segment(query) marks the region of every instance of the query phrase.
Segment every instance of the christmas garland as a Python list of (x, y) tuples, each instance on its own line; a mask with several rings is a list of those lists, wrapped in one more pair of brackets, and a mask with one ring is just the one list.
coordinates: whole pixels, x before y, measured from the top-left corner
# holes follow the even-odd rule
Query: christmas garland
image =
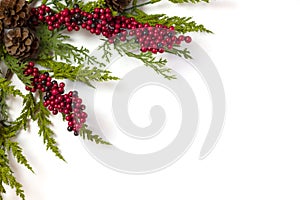
[[(168, 16), (164, 14), (146, 14), (140, 7), (159, 2), (161, 0), (152, 0), (138, 4), (138, 0), (99, 0), (86, 3), (78, 0), (67, 0), (63, 1), (53, 0), (34, 1), (18, 0), (0, 0), (0, 60), (7, 67), (1, 66), (0, 71), (0, 200), (6, 191), (4, 185), (10, 186), (21, 199), (26, 199), (21, 184), (17, 181), (10, 166), (8, 155), (12, 154), (18, 162), (33, 172), (32, 168), (23, 153), (19, 143), (15, 141), (16, 136), (28, 128), (30, 121), (36, 121), (39, 128), (38, 134), (43, 138), (46, 148), (50, 150), (59, 158), (64, 160), (54, 138), (55, 134), (51, 128), (50, 115), (61, 114), (63, 119), (67, 124), (65, 130), (97, 143), (109, 144), (97, 135), (93, 135), (85, 122), (88, 115), (85, 111), (86, 106), (77, 91), (65, 91), (65, 83), (56, 81), (60, 79), (64, 79), (81, 82), (93, 87), (92, 82), (119, 80), (104, 68), (112, 57), (112, 51), (116, 50), (120, 55), (138, 59), (147, 67), (151, 67), (159, 74), (168, 79), (176, 78), (166, 66), (167, 60), (163, 57), (163, 53), (171, 53), (191, 60), (191, 56), (187, 48), (182, 48), (180, 44), (192, 42), (192, 38), (183, 34), (190, 32), (201, 32), (212, 33), (202, 25), (197, 24), (189, 17)], [(101, 63), (95, 57), (90, 55), (89, 50), (84, 47), (76, 47), (68, 42), (69, 37), (68, 32), (81, 30), (87, 31), (92, 34), (99, 36), (99, 49), (103, 50)], [(23, 98), (23, 108), (20, 114), (16, 119), (12, 119), (9, 112), (9, 101), (13, 98)], [(28, 92), (24, 93), (14, 85), (11, 79), (13, 75), (17, 76)], [(168, 0), (173, 3), (189, 3), (208, 2), (208, 0)]]

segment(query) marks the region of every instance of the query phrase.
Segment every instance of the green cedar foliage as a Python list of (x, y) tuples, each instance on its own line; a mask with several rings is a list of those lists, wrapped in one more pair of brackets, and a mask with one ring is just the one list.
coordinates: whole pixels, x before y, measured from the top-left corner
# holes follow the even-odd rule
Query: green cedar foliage
[[(153, 68), (156, 72), (168, 79), (174, 79), (170, 69), (166, 67), (167, 60), (161, 57), (148, 52), (145, 53), (139, 52), (139, 46), (135, 41), (130, 39), (124, 43), (117, 40), (115, 44), (109, 44), (107, 40), (99, 48), (103, 50), (102, 59), (105, 62), (99, 62), (95, 57), (91, 56), (89, 50), (83, 47), (77, 47), (68, 42), (71, 37), (65, 34), (65, 27), (51, 32), (47, 30), (47, 25), (41, 24), (35, 28), (36, 34), (40, 40), (40, 50), (38, 55), (33, 61), (44, 68), (41, 72), (49, 72), (51, 76), (57, 79), (67, 79), (73, 81), (79, 81), (93, 87), (92, 83), (119, 79), (111, 75), (111, 72), (104, 68), (111, 60), (114, 50), (121, 56), (126, 56), (140, 60), (145, 66)], [(36, 122), (39, 128), (38, 134), (42, 139), (47, 149), (53, 152), (60, 160), (65, 160), (58, 147), (52, 127), (50, 116), (50, 112), (43, 105), (42, 94), (35, 96), (31, 93), (24, 94), (14, 86), (1, 66), (0, 71), (0, 200), (4, 199), (2, 194), (6, 193), (4, 185), (10, 186), (22, 200), (25, 200), (25, 195), (22, 188), (22, 184), (18, 182), (10, 165), (10, 154), (20, 164), (24, 166), (33, 172), (33, 170), (25, 156), (20, 145), (16, 140), (16, 136), (25, 130), (26, 131), (31, 122)], [(198, 24), (189, 17), (180, 17), (176, 16), (170, 17), (164, 14), (154, 14), (150, 15), (137, 8), (147, 5), (156, 3), (162, 0), (153, 0), (137, 5), (138, 0), (133, 0), (130, 8), (125, 10), (123, 14), (129, 17), (135, 17), (138, 22), (145, 23), (149, 23), (150, 25), (161, 24), (168, 26), (174, 26), (177, 32), (181, 33), (194, 32), (198, 32), (213, 33), (202, 25)], [(55, 13), (66, 8), (71, 8), (77, 3), (83, 11), (92, 12), (95, 7), (106, 8), (105, 0), (98, 0), (86, 2), (79, 0), (41, 0), (41, 3), (45, 4), (53, 8)], [(5, 64), (11, 72), (17, 76), (25, 85), (30, 86), (32, 77), (25, 76), (23, 72), (26, 65), (26, 60), (21, 61), (7, 54), (3, 44), (0, 43), (0, 62)], [(15, 119), (11, 119), (9, 112), (8, 98), (23, 98), (23, 107), (19, 116)], [(110, 144), (99, 136), (93, 134), (85, 124), (78, 134), (83, 138), (99, 144)], [(189, 51), (178, 46), (174, 46), (172, 50), (166, 50), (166, 52), (188, 59), (192, 59)], [(208, 0), (168, 0), (173, 3), (189, 3), (208, 2)], [(29, 0), (29, 2), (34, 3), (39, 0)], [(121, 13), (112, 12), (114, 16)]]
[(92, 87), (94, 87), (91, 82), (91, 81), (95, 81), (100, 82), (112, 80), (118, 80), (118, 78), (111, 75), (111, 72), (107, 70), (101, 69), (103, 68), (92, 67), (81, 65), (75, 66), (71, 64), (62, 62), (59, 62), (52, 59), (48, 59), (44, 60), (38, 60), (37, 63), (42, 66), (48, 69), (47, 71), (51, 74), (54, 74), (51, 76), (57, 79), (67, 79), (73, 81), (79, 81), (84, 83)]
[(174, 26), (175, 30), (180, 33), (195, 32), (213, 33), (209, 30), (205, 28), (203, 24), (198, 24), (194, 21), (193, 21), (191, 17), (180, 17), (176, 16), (170, 17), (165, 14), (148, 14), (139, 9), (135, 9), (131, 12), (125, 14), (129, 17), (135, 17), (137, 21), (144, 23), (148, 23), (152, 26), (154, 26), (157, 24), (161, 24), (170, 27), (170, 26)]

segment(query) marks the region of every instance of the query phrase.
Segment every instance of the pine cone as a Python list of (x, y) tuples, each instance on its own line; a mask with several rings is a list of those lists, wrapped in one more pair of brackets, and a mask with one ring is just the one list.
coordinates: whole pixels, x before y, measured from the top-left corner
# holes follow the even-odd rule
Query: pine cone
[(33, 57), (34, 55), (37, 51), (39, 46), (39, 42), (38, 38), (35, 37), (35, 35), (29, 28), (25, 27), (18, 27), (11, 30), (7, 33), (5, 34), (4, 39), (4, 44), (6, 49), (8, 53), (16, 58), (20, 59), (24, 59), (29, 57)]
[(30, 8), (27, 1), (25, 0), (1, 0), (0, 3), (0, 20), (3, 20), (4, 27), (7, 28), (12, 28), (20, 26), (22, 26), (26, 23), (30, 16)]
[(131, 1), (132, 0), (105, 0), (107, 5), (113, 9), (114, 10), (121, 12), (128, 6)]

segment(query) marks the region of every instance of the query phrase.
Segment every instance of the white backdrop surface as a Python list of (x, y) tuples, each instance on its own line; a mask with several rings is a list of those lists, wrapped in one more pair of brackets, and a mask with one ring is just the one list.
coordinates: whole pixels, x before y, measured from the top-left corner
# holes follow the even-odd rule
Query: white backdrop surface
[[(50, 152), (46, 151), (41, 138), (36, 135), (37, 127), (33, 125), (30, 132), (23, 134), (17, 139), (21, 144), (36, 173), (33, 174), (13, 162), (13, 168), (18, 178), (24, 185), (24, 189), (28, 200), (63, 200), (67, 199), (78, 200), (84, 199), (91, 200), (103, 199), (108, 200), (125, 199), (138, 200), (169, 199), (210, 200), (229, 199), (233, 200), (274, 199), (299, 199), (300, 173), (300, 78), (300, 61), (299, 57), (300, 47), (300, 30), (299, 26), (300, 12), (300, 2), (296, 0), (281, 1), (277, 0), (251, 1), (218, 0), (209, 4), (187, 5), (174, 5), (165, 1), (152, 7), (151, 12), (156, 13), (164, 12), (170, 15), (193, 16), (195, 20), (213, 31), (214, 35), (199, 34), (194, 40), (207, 52), (214, 62), (222, 78), (226, 93), (227, 107), (226, 119), (222, 136), (213, 152), (203, 160), (197, 160), (204, 135), (199, 134), (188, 152), (175, 164), (159, 172), (145, 175), (130, 175), (117, 172), (105, 167), (93, 159), (83, 147), (80, 140), (65, 131), (65, 123), (60, 121), (60, 117), (53, 118), (55, 131), (59, 133), (57, 137), (62, 153), (66, 157), (67, 163), (60, 161)], [(9, 190), (4, 199), (15, 200), (14, 192)]]

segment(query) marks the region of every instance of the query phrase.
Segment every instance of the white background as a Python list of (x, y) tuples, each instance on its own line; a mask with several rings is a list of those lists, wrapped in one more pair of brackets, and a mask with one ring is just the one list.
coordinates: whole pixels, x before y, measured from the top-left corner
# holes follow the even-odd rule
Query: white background
[[(50, 152), (46, 151), (41, 139), (35, 134), (37, 130), (35, 126), (31, 126), (31, 133), (26, 133), (18, 138), (26, 154), (36, 173), (32, 174), (14, 163), (13, 168), (19, 180), (23, 183), (26, 194), (28, 200), (63, 200), (68, 199), (79, 200), (83, 199), (94, 200), (103, 199), (107, 200), (126, 199), (136, 200), (171, 199), (199, 199), (210, 200), (229, 199), (233, 200), (248, 199), (299, 199), (300, 171), (300, 126), (300, 90), (300, 62), (299, 58), (300, 46), (300, 31), (299, 27), (300, 11), (300, 2), (296, 0), (281, 1), (277, 0), (254, 0), (248, 1), (219, 0), (209, 4), (187, 5), (173, 5), (165, 1), (157, 6), (153, 7), (152, 12), (163, 12), (170, 15), (193, 16), (195, 20), (214, 31), (214, 35), (201, 35), (196, 39), (199, 45), (203, 47), (215, 63), (224, 83), (227, 100), (227, 110), (225, 126), (221, 138), (213, 152), (204, 160), (199, 161), (200, 139), (196, 139), (189, 151), (180, 160), (170, 167), (157, 173), (145, 175), (129, 175), (116, 172), (103, 166), (94, 160), (85, 150), (78, 139), (65, 131), (65, 124), (55, 117), (55, 131), (59, 133), (57, 137), (61, 150), (68, 163), (61, 162)], [(13, 192), (9, 191), (4, 199), (15, 200)]]

